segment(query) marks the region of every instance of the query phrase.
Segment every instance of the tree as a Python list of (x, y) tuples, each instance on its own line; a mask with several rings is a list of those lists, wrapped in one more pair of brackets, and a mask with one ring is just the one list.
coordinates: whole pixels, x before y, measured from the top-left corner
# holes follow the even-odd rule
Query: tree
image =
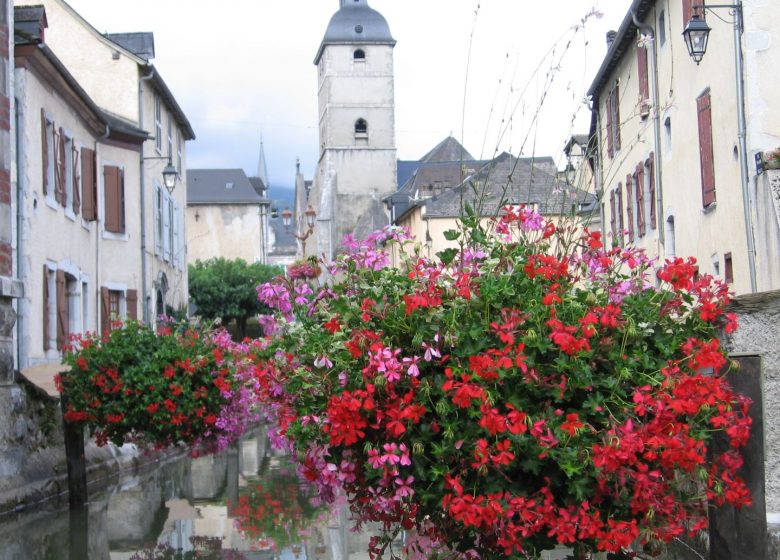
[(265, 265), (260, 263), (248, 264), (242, 259), (230, 260), (220, 257), (203, 261), (199, 260), (193, 265), (189, 265), (189, 288), (190, 298), (197, 308), (197, 314), (205, 319), (221, 319), (225, 326), (232, 320), (236, 321), (237, 332), (239, 339), (245, 336), (247, 320), (254, 315), (268, 312), (268, 308), (258, 301), (257, 293), (255, 287), (283, 273), (282, 267)]

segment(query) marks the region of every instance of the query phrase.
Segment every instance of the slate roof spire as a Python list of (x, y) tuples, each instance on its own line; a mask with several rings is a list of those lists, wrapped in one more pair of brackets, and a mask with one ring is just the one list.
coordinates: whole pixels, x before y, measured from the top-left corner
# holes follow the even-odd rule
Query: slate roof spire
[(267, 189), (269, 186), (267, 167), (262, 137), (261, 137), (258, 163), (257, 172), (256, 176), (260, 178)]

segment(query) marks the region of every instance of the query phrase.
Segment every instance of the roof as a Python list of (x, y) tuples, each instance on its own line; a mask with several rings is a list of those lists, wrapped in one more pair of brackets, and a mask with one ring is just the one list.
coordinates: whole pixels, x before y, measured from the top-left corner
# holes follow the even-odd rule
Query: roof
[(187, 174), (187, 205), (210, 204), (259, 204), (265, 200), (257, 194), (245, 172), (241, 169), (188, 169)]
[[(72, 106), (80, 106), (83, 110), (78, 114), (92, 129), (93, 133), (98, 136), (109, 133), (108, 139), (140, 144), (148, 138), (148, 133), (128, 122), (108, 113), (99, 107), (95, 103), (49, 47), (41, 42), (41, 33), (27, 33), (27, 29), (43, 29), (45, 22), (45, 12), (39, 6), (30, 8), (15, 8), (14, 32), (15, 46), (15, 62), (16, 66), (32, 67), (45, 79), (62, 88), (67, 88), (68, 93), (65, 100)], [(65, 95), (62, 89), (58, 89), (60, 96)]]
[(267, 193), (267, 188), (263, 180), (259, 177), (247, 177), (250, 183), (255, 191), (260, 197), (264, 197)]
[(116, 43), (137, 56), (147, 61), (154, 58), (155, 54), (154, 49), (154, 38), (152, 32), (132, 32), (130, 33), (106, 33), (105, 37)]
[[(537, 204), (541, 214), (553, 214), (569, 211), (571, 204), (583, 205), (590, 206), (594, 195), (578, 190), (571, 193), (559, 188), (555, 177), (546, 171), (546, 158), (517, 158), (505, 152), (487, 164), (476, 174), (459, 186), (424, 202), (426, 218), (443, 218), (460, 217), (463, 213), (463, 206), (467, 202), (478, 211), (481, 216), (496, 215), (504, 204)], [(538, 159), (543, 160), (540, 166)]]
[(588, 91), (588, 95), (597, 100), (599, 93), (625, 54), (629, 51), (636, 40), (636, 35), (638, 28), (633, 21), (635, 14), (640, 23), (656, 3), (656, 0), (633, 0), (630, 7), (619, 28), (617, 34), (608, 51)]
[(325, 46), (337, 44), (383, 44), (392, 46), (397, 43), (393, 38), (386, 20), (380, 13), (368, 6), (367, 0), (342, 0), (340, 9), (332, 16), (320, 46), (315, 57), (314, 64), (318, 64)]
[(450, 135), (422, 157), (420, 161), (428, 163), (433, 162), (443, 162), (441, 161), (455, 162), (469, 160), (474, 160), (473, 156), (453, 137)]

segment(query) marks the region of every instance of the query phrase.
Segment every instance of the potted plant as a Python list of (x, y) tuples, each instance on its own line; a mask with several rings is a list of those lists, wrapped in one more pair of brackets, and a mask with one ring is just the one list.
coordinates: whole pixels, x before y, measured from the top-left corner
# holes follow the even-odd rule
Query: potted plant
[[(660, 543), (705, 529), (709, 505), (750, 503), (748, 489), (736, 473), (742, 461), (738, 451), (749, 435), (748, 401), (730, 390), (724, 374), (731, 366), (716, 338), (716, 328), (736, 329), (735, 318), (722, 312), (729, 299), (728, 286), (707, 275), (696, 275), (695, 259), (673, 258), (658, 268), (637, 248), (605, 247), (599, 233), (550, 222), (528, 208), (507, 207), (489, 227), (473, 218), (462, 230), (446, 233), (459, 247), (440, 252), (438, 261), (426, 260), (401, 229), (389, 227), (361, 242), (348, 238), (347, 252), (329, 267), (337, 281), (307, 293), (296, 282), (258, 287), (262, 300), (280, 309), (273, 367), (273, 411), (303, 470), (326, 500), (346, 493), (355, 523), (378, 522), (385, 532), (370, 542), (374, 558), (406, 530), (405, 553), (411, 558), (433, 558), (441, 550), (486, 559), (533, 557), (559, 544), (576, 547), (579, 558), (597, 550), (628, 558), (638, 546), (656, 551)], [(724, 432), (732, 447), (717, 457), (707, 456), (708, 443), (715, 432)], [(392, 250), (400, 266), (389, 267)]]
[(763, 157), (764, 165), (765, 169), (780, 169), (780, 147), (776, 148), (776, 149), (764, 152)]

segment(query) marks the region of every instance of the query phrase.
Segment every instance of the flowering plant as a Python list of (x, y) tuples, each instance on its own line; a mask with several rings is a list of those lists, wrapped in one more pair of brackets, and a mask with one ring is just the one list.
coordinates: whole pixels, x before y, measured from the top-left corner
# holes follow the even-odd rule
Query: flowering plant
[[(357, 523), (379, 522), (386, 532), (372, 541), (371, 557), (378, 557), (400, 529), (413, 530), (404, 551), (411, 558), (431, 558), (444, 547), (456, 556), (488, 558), (532, 557), (557, 543), (627, 555), (637, 543), (655, 551), (660, 543), (706, 527), (708, 504), (746, 505), (750, 500), (745, 484), (735, 473), (743, 461), (737, 451), (749, 435), (748, 400), (732, 392), (725, 378), (731, 367), (715, 335), (719, 325), (736, 329), (735, 317), (722, 313), (729, 296), (726, 286), (708, 275), (697, 275), (694, 259), (671, 259), (657, 269), (639, 249), (604, 246), (599, 233), (551, 223), (527, 208), (507, 207), (493, 224), (446, 234), (462, 248), (443, 251), (436, 263), (419, 255), (403, 231), (389, 227), (363, 242), (347, 239), (347, 252), (329, 267), (335, 283), (312, 291), (299, 279), (259, 286), (260, 299), (278, 310), (274, 380), (285, 388), (274, 393), (274, 409), (282, 432), (296, 451), (303, 470), (327, 499), (344, 490)], [(726, 432), (730, 450), (709, 458), (706, 447), (715, 432)]]
[[(128, 322), (101, 336), (94, 333), (74, 336), (63, 361), (72, 369), (57, 379), (58, 389), (67, 399), (66, 421), (83, 423), (93, 428), (98, 445), (103, 445), (109, 440), (120, 445), (127, 440), (155, 445), (161, 447), (181, 442), (209, 451), (221, 450), (241, 436), (249, 424), (257, 419), (256, 405), (259, 395), (258, 364), (251, 359), (251, 347), (233, 342), (224, 330), (210, 333), (187, 327), (176, 329), (164, 324), (157, 332), (136, 322)], [(261, 348), (265, 344), (258, 340), (252, 346)]]
[(237, 504), (229, 504), (230, 516), (234, 518), (238, 529), (251, 540), (267, 542), (276, 550), (280, 550), (303, 541), (309, 528), (319, 514), (327, 514), (327, 510), (321, 505), (314, 505), (313, 501), (316, 489), (310, 484), (302, 480), (292, 467), (284, 467), (271, 470), (259, 481), (254, 481), (240, 491)]
[(780, 167), (780, 147), (777, 148), (764, 153), (763, 156), (764, 163), (771, 169)]

